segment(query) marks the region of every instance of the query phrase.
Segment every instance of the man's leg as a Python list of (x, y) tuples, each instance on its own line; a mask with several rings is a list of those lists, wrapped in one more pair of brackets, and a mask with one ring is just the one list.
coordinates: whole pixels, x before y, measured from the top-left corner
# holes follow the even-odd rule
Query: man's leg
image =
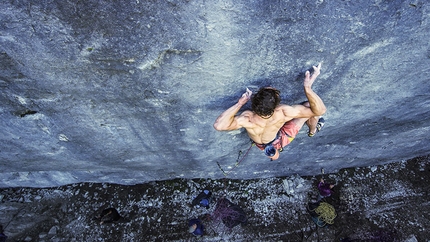
[[(288, 136), (293, 135), (291, 136), (295, 137), (300, 129), (301, 129), (308, 119), (309, 118), (296, 118), (287, 122), (286, 124), (292, 122), (296, 126), (293, 130), (289, 130), (292, 132), (289, 132), (284, 130)], [(272, 159), (270, 160), (276, 160), (278, 159), (280, 155), (280, 151), (279, 150), (275, 148), (276, 152), (273, 156), (268, 156)], [(287, 145), (284, 143), (283, 145), (281, 140), (280, 146), (281, 145), (283, 146), (280, 148), (283, 148)], [(284, 137), (284, 139), (288, 139), (288, 137)], [(284, 129), (285, 125), (285, 123), (283, 128), (280, 129)], [(283, 149), (279, 149), (281, 150)]]
[[(320, 116), (314, 116), (310, 118), (306, 120), (305, 119), (306, 124), (309, 128), (309, 133), (313, 135), (317, 132), (317, 125), (320, 118)], [(304, 106), (310, 108), (310, 104), (309, 102), (305, 102), (301, 104)], [(303, 124), (302, 125), (303, 127)]]
[[(296, 118), (289, 121), (290, 122), (294, 123), (295, 127), (296, 126), (293, 130), (295, 131), (290, 130), (291, 132), (291, 133), (285, 130), (283, 131), (285, 132), (289, 135), (288, 136), (292, 135), (294, 137), (297, 135), (298, 131), (302, 128), (305, 123), (307, 124), (308, 118)], [(276, 160), (278, 159), (280, 155), (280, 151), (279, 150), (275, 148), (276, 152), (273, 156), (268, 156), (272, 159), (270, 160)], [(307, 101), (306, 103), (302, 103), (302, 105), (309, 107), (309, 103)], [(318, 120), (317, 120), (314, 126), (316, 127)], [(282, 143), (283, 147), (282, 148), (287, 145), (283, 144)], [(320, 118), (318, 117), (311, 117), (314, 118)], [(285, 123), (283, 128), (280, 129), (284, 129), (285, 125)], [(285, 137), (286, 139), (288, 138), (286, 137)], [(312, 120), (311, 122), (313, 122)]]
[[(290, 121), (293, 122), (294, 122), (298, 128), (300, 130), (306, 122), (306, 125), (309, 119), (307, 118), (297, 118)], [(316, 128), (316, 123), (315, 126)]]
[(313, 135), (317, 132), (317, 124), (320, 117), (315, 116), (310, 118), (306, 121), (306, 124), (309, 128), (309, 133)]

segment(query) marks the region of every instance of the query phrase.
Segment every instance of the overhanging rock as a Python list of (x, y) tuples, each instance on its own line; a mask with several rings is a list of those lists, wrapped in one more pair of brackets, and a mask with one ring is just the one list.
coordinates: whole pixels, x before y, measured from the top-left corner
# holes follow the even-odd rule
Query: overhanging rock
[(217, 164), (227, 170), (235, 164), (239, 151), (249, 148), (249, 139), (244, 131), (218, 132), (211, 127), (218, 115), (236, 102), (247, 86), (254, 90), (261, 86), (269, 85), (280, 89), (284, 104), (294, 104), (304, 100), (301, 73), (312, 65), (323, 62), (322, 73), (313, 88), (322, 98), (328, 108), (324, 130), (311, 139), (304, 128), (277, 161), (270, 161), (257, 149), (253, 147), (242, 163), (229, 174), (230, 178), (260, 178), (295, 174), (306, 175), (318, 174), (323, 167), (327, 173), (346, 167), (374, 165), (429, 154), (429, 138), (430, 101), (429, 96), (430, 44), (430, 3), (423, 1), (275, 1), (164, 1), (155, 3), (144, 1), (66, 1), (52, 0), (43, 2), (5, 1), (0, 2), (0, 89), (0, 154), (1, 186), (51, 186), (84, 181), (130, 184), (174, 178), (224, 178)]

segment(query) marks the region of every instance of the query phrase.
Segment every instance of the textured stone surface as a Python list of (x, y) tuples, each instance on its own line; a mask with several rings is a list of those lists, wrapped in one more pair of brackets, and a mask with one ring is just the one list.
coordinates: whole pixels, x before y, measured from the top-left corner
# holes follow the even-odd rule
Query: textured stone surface
[(296, 1), (113, 1), (64, 1), (56, 0), (35, 2), (10, 0), (0, 2), (0, 126), (0, 186), (51, 186), (84, 181), (128, 184), (175, 178), (223, 178), (217, 162), (226, 170), (235, 163), (239, 150), (246, 151), (250, 141), (243, 130), (234, 132), (217, 132), (211, 127), (217, 116), (235, 102), (248, 86), (254, 90), (261, 86), (270, 85), (280, 89), (284, 103), (293, 104), (304, 100), (301, 73), (312, 65), (323, 61), (322, 74), (313, 87), (328, 106), (325, 129), (311, 140), (303, 130), (276, 162), (270, 162), (256, 147), (252, 148), (246, 158), (229, 176), (233, 178), (260, 178), (295, 174), (306, 175), (318, 174), (323, 167), (328, 172), (334, 172), (341, 168), (381, 164), (430, 153), (428, 133), (430, 117), (429, 81), (430, 59), (430, 4), (425, 1)]

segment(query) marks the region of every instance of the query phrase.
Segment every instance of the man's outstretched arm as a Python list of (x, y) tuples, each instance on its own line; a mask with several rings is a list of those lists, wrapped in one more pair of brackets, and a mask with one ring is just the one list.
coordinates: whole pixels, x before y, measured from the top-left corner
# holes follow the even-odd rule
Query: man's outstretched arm
[(310, 106), (310, 108), (314, 114), (314, 116), (319, 116), (323, 115), (326, 111), (326, 107), (322, 100), (321, 99), (312, 89), (312, 85), (317, 77), (320, 73), (321, 65), (319, 62), (318, 66), (313, 66), (313, 74), (311, 75), (309, 71), (306, 71), (304, 81), (304, 88), (305, 94), (308, 99)]
[(213, 126), (216, 130), (221, 131), (234, 130), (243, 127), (239, 124), (235, 115), (237, 114), (242, 106), (247, 103), (247, 102), (250, 98), (252, 94), (252, 92), (247, 88), (246, 92), (244, 93), (237, 103), (222, 113), (216, 120)]

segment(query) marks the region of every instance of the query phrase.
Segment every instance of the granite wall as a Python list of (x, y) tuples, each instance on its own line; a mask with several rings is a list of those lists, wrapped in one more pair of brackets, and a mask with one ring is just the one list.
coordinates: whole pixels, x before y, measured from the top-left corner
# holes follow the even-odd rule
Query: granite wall
[(429, 82), (430, 60), (430, 2), (417, 0), (407, 1), (398, 0), (334, 1), (315, 0), (293, 1), (220, 0), (208, 1), (183, 0), (159, 1), (48, 0), (40, 1), (6, 0), (0, 2), (0, 187), (21, 186), (46, 187), (78, 182), (106, 182), (129, 184), (176, 178), (224, 178), (219, 165), (227, 172), (235, 165), (240, 151), (243, 157), (250, 145), (246, 131), (218, 132), (211, 127), (218, 115), (236, 102), (247, 87), (254, 91), (263, 86), (269, 85), (280, 89), (283, 103), (292, 104), (304, 101), (302, 72), (318, 62), (323, 62), (322, 73), (313, 86), (328, 108), (324, 130), (311, 139), (304, 128), (277, 161), (270, 161), (254, 146), (239, 165), (228, 174), (229, 178), (246, 179), (278, 176), (319, 174), (323, 167), (327, 173), (346, 167), (368, 166), (402, 160), (429, 154), (430, 88)]

